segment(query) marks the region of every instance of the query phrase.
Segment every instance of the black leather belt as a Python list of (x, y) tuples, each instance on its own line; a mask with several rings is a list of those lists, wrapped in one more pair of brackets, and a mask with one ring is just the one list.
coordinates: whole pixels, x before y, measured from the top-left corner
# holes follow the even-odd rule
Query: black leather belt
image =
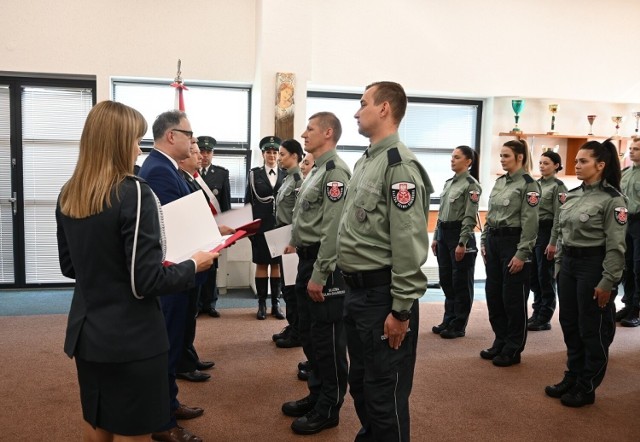
[(521, 227), (498, 227), (500, 228), (487, 227), (487, 232), (489, 235), (502, 236), (520, 236), (522, 231)]
[(550, 220), (539, 220), (539, 227), (542, 228), (551, 228), (553, 225), (553, 221), (552, 219)]
[(563, 255), (570, 257), (576, 258), (580, 258), (598, 256), (603, 256), (606, 254), (606, 250), (605, 246), (587, 247), (574, 247), (563, 245), (561, 247)]
[(320, 243), (316, 243), (309, 246), (301, 247), (296, 247), (296, 251), (299, 258), (309, 260), (313, 259), (317, 259), (318, 252), (320, 247)]
[(345, 282), (350, 288), (355, 289), (370, 288), (391, 284), (391, 267), (387, 267), (382, 269), (369, 271), (351, 273), (342, 271)]
[(640, 220), (640, 212), (632, 214), (628, 214), (628, 220), (631, 221), (636, 221)]
[(445, 222), (439, 221), (438, 224), (438, 229), (447, 230), (460, 230), (462, 226), (462, 222), (461, 221), (457, 221)]

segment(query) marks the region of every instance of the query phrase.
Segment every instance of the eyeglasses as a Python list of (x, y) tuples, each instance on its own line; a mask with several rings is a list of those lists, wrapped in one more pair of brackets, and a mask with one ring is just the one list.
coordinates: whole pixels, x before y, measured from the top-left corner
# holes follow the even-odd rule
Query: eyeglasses
[(189, 131), (175, 128), (173, 129), (170, 130), (172, 131), (176, 131), (184, 134), (185, 135), (189, 138), (193, 138), (194, 131)]

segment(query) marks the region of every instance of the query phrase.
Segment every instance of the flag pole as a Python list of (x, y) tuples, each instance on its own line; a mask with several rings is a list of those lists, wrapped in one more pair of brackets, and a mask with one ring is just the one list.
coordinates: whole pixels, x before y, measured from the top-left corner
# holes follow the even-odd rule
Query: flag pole
[(181, 61), (179, 58), (177, 65), (177, 73), (173, 83), (170, 85), (175, 88), (175, 93), (176, 91), (175, 97), (174, 108), (184, 112), (185, 110), (183, 91), (188, 89), (184, 84), (181, 75)]

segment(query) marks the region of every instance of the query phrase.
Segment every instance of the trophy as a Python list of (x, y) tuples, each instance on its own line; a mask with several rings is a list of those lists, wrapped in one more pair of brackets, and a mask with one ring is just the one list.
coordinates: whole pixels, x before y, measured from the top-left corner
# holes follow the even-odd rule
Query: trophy
[(636, 136), (638, 136), (640, 119), (640, 112), (633, 112), (633, 116), (634, 116), (636, 120), (636, 124), (635, 131)]
[(556, 113), (558, 109), (558, 105), (556, 104), (550, 104), (549, 106), (549, 110), (552, 114), (551, 123), (551, 130), (546, 133), (549, 135), (553, 135), (557, 133), (555, 130), (555, 119), (556, 121), (555, 113)]
[(597, 116), (595, 115), (587, 115), (587, 119), (590, 126), (589, 132), (588, 135), (594, 135), (592, 127), (595, 119), (596, 119)]
[(623, 121), (623, 117), (621, 116), (612, 116), (611, 118), (612, 122), (616, 123), (615, 127), (616, 131), (615, 136), (617, 136), (619, 135), (619, 131), (620, 125)]
[(520, 133), (523, 131), (518, 127), (519, 119), (519, 115), (522, 111), (524, 106), (524, 100), (512, 100), (512, 108), (515, 114), (515, 126), (512, 130), (511, 132), (516, 133)]

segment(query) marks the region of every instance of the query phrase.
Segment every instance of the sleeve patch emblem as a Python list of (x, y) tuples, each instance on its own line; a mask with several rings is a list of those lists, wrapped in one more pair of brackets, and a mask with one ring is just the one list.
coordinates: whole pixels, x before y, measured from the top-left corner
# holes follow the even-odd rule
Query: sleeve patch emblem
[(539, 203), (540, 194), (537, 192), (528, 192), (526, 195), (527, 203), (532, 207), (536, 207)]
[(416, 186), (414, 183), (406, 182), (400, 182), (391, 185), (391, 192), (392, 200), (395, 206), (402, 210), (407, 210), (414, 204), (416, 196)]
[(471, 190), (473, 191), (469, 191), (470, 196), (470, 200), (474, 203), (478, 203), (480, 198), (480, 192), (476, 190)]
[(560, 192), (558, 195), (558, 199), (560, 204), (564, 204), (566, 201), (567, 197), (567, 193), (563, 192)]
[(628, 212), (626, 207), (616, 207), (614, 210), (614, 216), (617, 223), (621, 225), (625, 225), (627, 222), (627, 212)]
[(326, 193), (328, 197), (331, 201), (336, 202), (340, 200), (344, 196), (345, 188), (344, 183), (337, 181), (333, 181), (326, 184)]

